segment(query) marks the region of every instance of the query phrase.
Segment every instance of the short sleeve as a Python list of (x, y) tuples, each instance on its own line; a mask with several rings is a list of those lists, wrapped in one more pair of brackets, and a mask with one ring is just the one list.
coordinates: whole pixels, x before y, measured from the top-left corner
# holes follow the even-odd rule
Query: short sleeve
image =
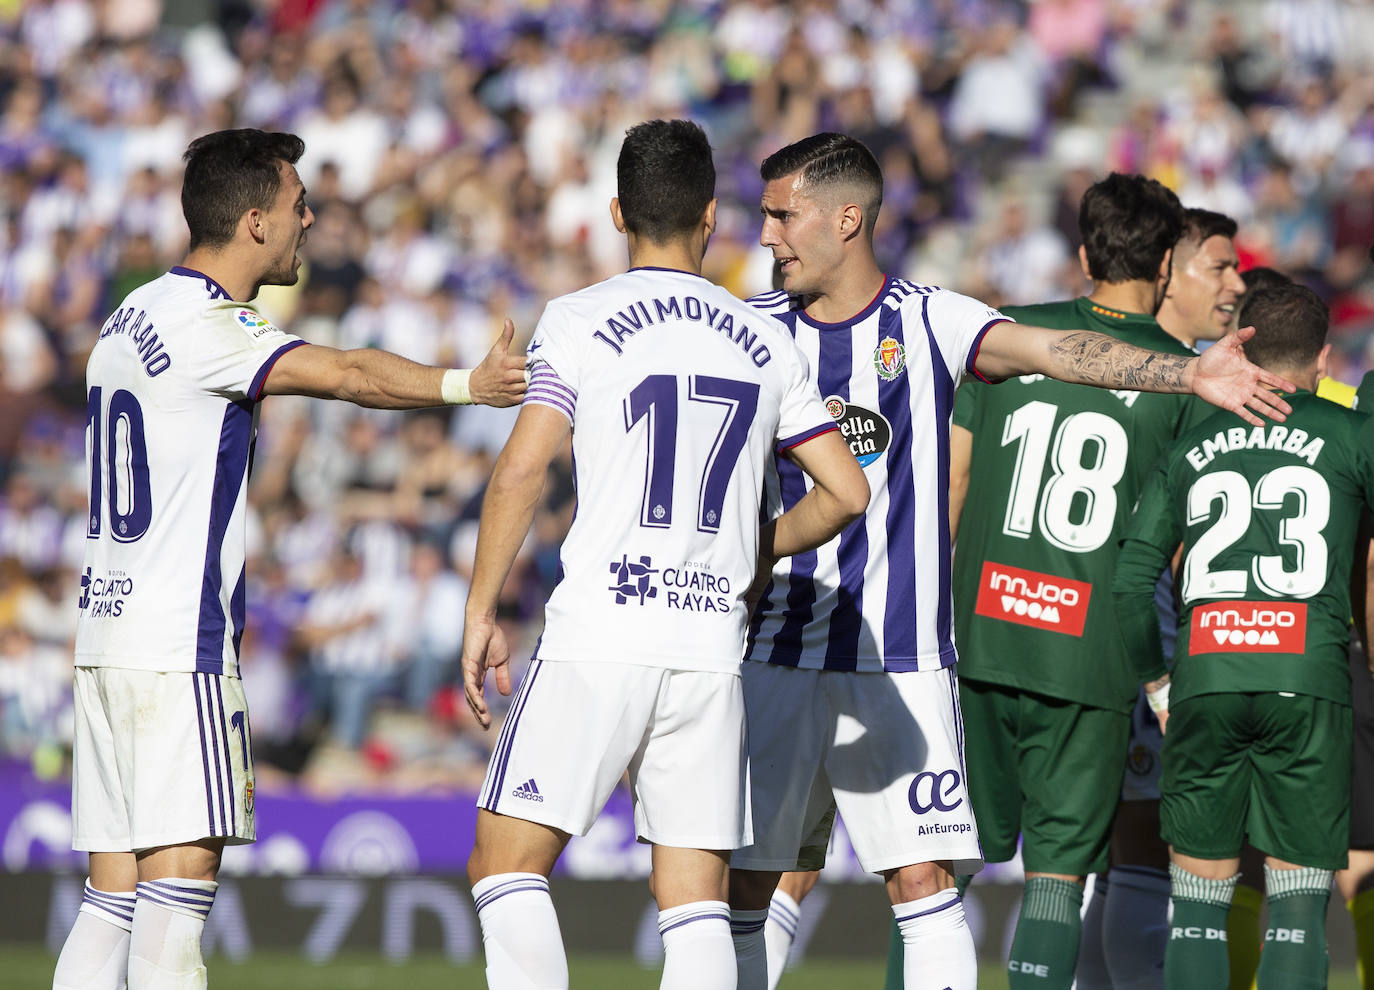
[(966, 372), (983, 381), (988, 381), (978, 373), (975, 365), (979, 349), (988, 330), (999, 322), (1015, 322), (1001, 312), (974, 298), (946, 290), (939, 290), (925, 297), (927, 324), (936, 339), (947, 367), (956, 378)]
[(231, 398), (258, 401), (271, 368), (284, 353), (305, 343), (301, 338), (283, 331), (258, 312), (242, 303), (230, 301), (211, 305), (204, 318), (204, 332), (197, 335), (196, 345), (187, 364), (190, 380), (196, 387)]
[(777, 433), (777, 446), (779, 450), (787, 450), (822, 434), (838, 428), (834, 419), (828, 411), (815, 383), (811, 380), (806, 357), (793, 345), (788, 368), (789, 374), (780, 405), (780, 415)]
[(526, 354), (531, 381), (551, 370), (558, 381), (575, 395), (580, 389), (580, 365), (571, 345), (571, 335), (568, 331), (570, 316), (566, 306), (556, 301), (546, 306), (528, 346)]

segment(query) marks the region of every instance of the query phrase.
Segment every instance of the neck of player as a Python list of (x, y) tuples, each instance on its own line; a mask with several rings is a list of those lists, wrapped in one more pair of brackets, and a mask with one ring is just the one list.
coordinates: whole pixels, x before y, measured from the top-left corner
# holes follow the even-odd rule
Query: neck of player
[(1091, 301), (1103, 307), (1127, 313), (1154, 316), (1156, 312), (1159, 293), (1155, 282), (1139, 280), (1118, 282), (1094, 282), (1092, 291), (1088, 297)]
[(210, 277), (227, 292), (232, 300), (239, 302), (248, 302), (256, 297), (260, 284), (249, 272), (249, 266), (243, 263), (230, 250), (212, 251), (198, 248), (189, 252), (182, 262), (182, 266)]
[(868, 307), (883, 289), (886, 278), (870, 252), (855, 254), (833, 278), (827, 279), (828, 285), (808, 295), (809, 301), (805, 308), (806, 316), (823, 323), (842, 323), (856, 316)]
[(658, 243), (646, 237), (627, 233), (629, 268), (661, 268), (681, 271), (701, 276), (704, 256), (711, 232), (703, 227), (682, 235)]

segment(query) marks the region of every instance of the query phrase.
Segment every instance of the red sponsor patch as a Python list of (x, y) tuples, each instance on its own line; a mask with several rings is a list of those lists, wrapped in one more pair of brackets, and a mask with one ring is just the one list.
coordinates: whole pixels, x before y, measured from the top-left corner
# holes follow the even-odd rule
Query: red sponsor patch
[(983, 567), (975, 610), (978, 615), (1079, 637), (1083, 630), (1092, 589), (1089, 583), (986, 561)]
[(1307, 606), (1301, 603), (1236, 601), (1212, 603), (1194, 608), (1190, 622), (1190, 655), (1223, 652), (1273, 653), (1305, 653)]

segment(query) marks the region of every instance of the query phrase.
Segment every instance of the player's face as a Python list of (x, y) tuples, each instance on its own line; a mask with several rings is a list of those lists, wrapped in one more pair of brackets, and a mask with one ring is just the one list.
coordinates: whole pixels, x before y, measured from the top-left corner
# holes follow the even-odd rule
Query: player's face
[(1190, 337), (1201, 340), (1219, 339), (1232, 327), (1239, 301), (1245, 290), (1245, 285), (1238, 272), (1238, 259), (1232, 239), (1216, 234), (1205, 241), (1180, 265), (1175, 265), (1168, 291), (1168, 303), (1173, 314)]
[(315, 218), (305, 199), (305, 188), (292, 164), (280, 162), (282, 177), (276, 199), (267, 214), (267, 244), (271, 250), (271, 268), (262, 280), (263, 284), (293, 285), (297, 282), (301, 259), (299, 253), (306, 241), (306, 231), (314, 224)]
[(838, 230), (838, 212), (803, 189), (802, 174), (796, 173), (767, 182), (761, 200), (763, 219), (760, 244), (772, 251), (775, 263), (775, 284), (794, 295), (823, 295), (827, 292), (829, 280), (838, 269), (842, 258), (842, 242)]

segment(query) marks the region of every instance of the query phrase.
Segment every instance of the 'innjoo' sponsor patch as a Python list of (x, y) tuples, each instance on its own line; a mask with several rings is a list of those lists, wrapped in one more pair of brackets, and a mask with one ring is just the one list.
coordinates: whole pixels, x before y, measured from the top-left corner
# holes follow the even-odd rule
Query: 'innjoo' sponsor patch
[(986, 561), (983, 566), (975, 612), (979, 615), (1079, 637), (1082, 635), (1092, 589), (1089, 583)]
[(1234, 601), (1213, 603), (1195, 608), (1191, 614), (1189, 655), (1222, 652), (1285, 653), (1303, 653), (1305, 649), (1307, 606), (1303, 603)]

